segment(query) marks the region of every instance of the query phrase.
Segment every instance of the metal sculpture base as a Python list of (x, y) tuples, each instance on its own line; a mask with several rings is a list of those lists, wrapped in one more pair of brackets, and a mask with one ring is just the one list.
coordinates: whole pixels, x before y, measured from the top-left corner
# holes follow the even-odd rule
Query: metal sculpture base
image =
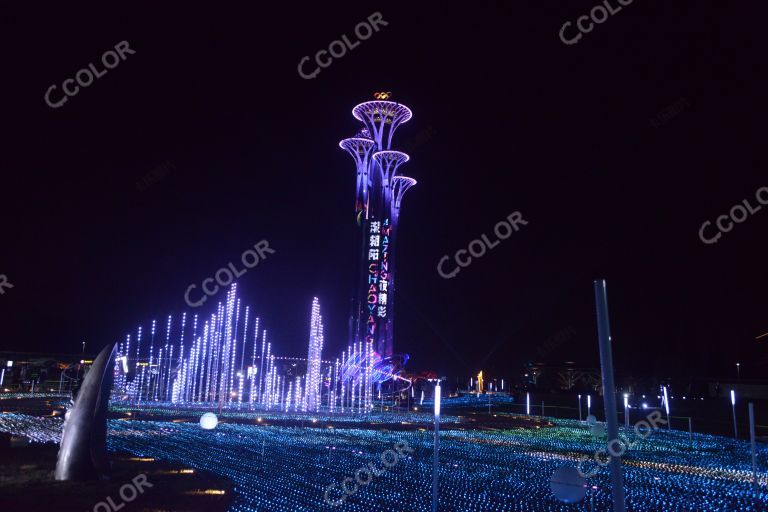
[(55, 480), (73, 480), (78, 481), (99, 479), (108, 476), (110, 470), (106, 452), (106, 418), (109, 399), (113, 382), (114, 354), (116, 346), (112, 344), (102, 349), (85, 378), (72, 407), (68, 412), (65, 420), (55, 473)]

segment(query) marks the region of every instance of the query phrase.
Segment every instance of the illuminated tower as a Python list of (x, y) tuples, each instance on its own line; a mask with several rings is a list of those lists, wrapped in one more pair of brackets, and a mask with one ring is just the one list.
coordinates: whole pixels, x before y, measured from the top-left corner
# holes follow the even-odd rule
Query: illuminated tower
[(393, 356), (393, 320), (395, 291), (394, 282), (395, 271), (394, 260), (397, 227), (403, 195), (417, 181), (399, 174), (399, 168), (409, 160), (409, 156), (403, 152), (392, 150), (393, 137), (399, 125), (411, 119), (412, 113), (408, 107), (389, 100), (389, 93), (375, 93), (376, 100), (362, 103), (352, 109), (353, 116), (364, 125), (355, 137), (342, 140), (339, 145), (353, 157), (356, 167), (356, 189), (355, 208), (358, 230), (358, 248), (360, 254), (356, 271), (356, 283), (350, 322), (350, 345), (355, 346), (361, 342), (372, 345), (376, 358), (387, 360)]

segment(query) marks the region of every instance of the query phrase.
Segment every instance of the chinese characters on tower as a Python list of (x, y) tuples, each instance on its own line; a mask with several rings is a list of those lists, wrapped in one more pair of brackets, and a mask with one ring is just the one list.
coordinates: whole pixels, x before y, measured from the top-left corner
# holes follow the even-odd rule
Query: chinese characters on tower
[(382, 221), (370, 221), (368, 232), (368, 290), (367, 301), (368, 309), (367, 332), (367, 341), (374, 341), (378, 319), (386, 319), (389, 288), (389, 250), (391, 230), (389, 219)]

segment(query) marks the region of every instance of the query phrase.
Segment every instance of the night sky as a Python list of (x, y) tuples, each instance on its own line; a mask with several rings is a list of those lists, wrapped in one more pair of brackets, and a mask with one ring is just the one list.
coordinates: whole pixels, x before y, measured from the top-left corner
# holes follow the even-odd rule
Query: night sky
[[(0, 350), (77, 353), (85, 340), (90, 353), (151, 321), (187, 310), (183, 293), (263, 239), (277, 252), (240, 278), (241, 296), (260, 314), (279, 355), (306, 356), (311, 300), (320, 297), (326, 328), (326, 355), (336, 358), (346, 346), (355, 247), (354, 162), (337, 144), (360, 128), (350, 109), (383, 90), (413, 110), (414, 118), (399, 128), (393, 146), (412, 155), (401, 171), (419, 181), (405, 196), (399, 231), (395, 348), (411, 355), (408, 370), (433, 370), (452, 379), (484, 371), (511, 377), (531, 358), (598, 365), (592, 280), (607, 278), (616, 364), (620, 375), (728, 377), (740, 360), (743, 377), (759, 377), (768, 371), (768, 332), (766, 244), (767, 205), (710, 245), (699, 240), (699, 228), (730, 210), (766, 185), (765, 6), (758, 2), (632, 2), (570, 46), (557, 35), (566, 21), (568, 38), (577, 36), (576, 19), (599, 3), (581, 1), (444, 4), (284, 4), (282, 12), (236, 10), (192, 12), (160, 7), (103, 14), (75, 12), (4, 17), (2, 32), (3, 150), (0, 159), (0, 272), (13, 286), (0, 295)], [(516, 210), (529, 223), (450, 280), (439, 277), (438, 260), (464, 248)], [(135, 52), (56, 109), (45, 104), (45, 91), (75, 75), (123, 41)], [(388, 24), (308, 81), (296, 69), (305, 54), (311, 72), (315, 53), (343, 35), (355, 42), (354, 26), (378, 11)], [(565, 330), (567, 340), (541, 352), (540, 347)], [(194, 312), (210, 314), (212, 300)]]

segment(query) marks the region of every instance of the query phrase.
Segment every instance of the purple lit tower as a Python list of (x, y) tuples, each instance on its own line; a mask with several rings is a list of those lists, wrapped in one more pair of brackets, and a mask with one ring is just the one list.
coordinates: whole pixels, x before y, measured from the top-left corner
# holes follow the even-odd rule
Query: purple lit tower
[(394, 361), (393, 322), (395, 288), (395, 255), (397, 227), (403, 195), (417, 181), (399, 174), (400, 166), (409, 161), (409, 155), (392, 149), (393, 136), (398, 126), (412, 118), (412, 111), (404, 105), (388, 100), (389, 93), (375, 93), (377, 100), (361, 103), (353, 108), (352, 115), (364, 125), (355, 137), (342, 140), (339, 145), (353, 157), (356, 167), (356, 187), (355, 206), (360, 256), (356, 272), (356, 282), (350, 321), (350, 345), (354, 347), (359, 343), (370, 344), (375, 352), (374, 357), (381, 372), (374, 371), (374, 380), (380, 381), (388, 379), (385, 363)]

